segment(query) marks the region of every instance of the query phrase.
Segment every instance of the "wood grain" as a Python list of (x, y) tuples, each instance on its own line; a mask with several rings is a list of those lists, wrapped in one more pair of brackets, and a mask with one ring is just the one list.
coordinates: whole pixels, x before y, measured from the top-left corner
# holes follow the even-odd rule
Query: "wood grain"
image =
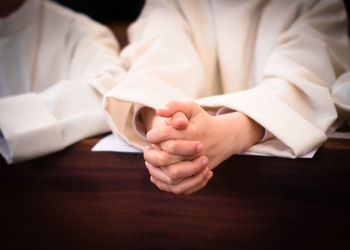
[(35, 160), (11, 166), (7, 166), (3, 160), (0, 164), (0, 193), (1, 249), (311, 249), (348, 249), (350, 245), (348, 236), (350, 232), (350, 163), (349, 143), (337, 140), (327, 142), (317, 153), (314, 159), (285, 159), (270, 157), (236, 156), (230, 158), (214, 170), (214, 177), (204, 190), (190, 196), (178, 196), (157, 190), (149, 181), (149, 176), (143, 164), (142, 155), (105, 152), (90, 152), (91, 147), (97, 142), (98, 138), (93, 138), (78, 143), (60, 152)]
[[(260, 249), (350, 249), (350, 140), (330, 139), (322, 146), (313, 159), (284, 159), (271, 157), (233, 156), (215, 169), (213, 178), (206, 188), (190, 196), (178, 196), (160, 191), (151, 184), (141, 154), (125, 154), (106, 152), (93, 153), (90, 150), (100, 137), (82, 141), (60, 152), (25, 163), (9, 166), (0, 157), (0, 249)], [(128, 23), (117, 22), (108, 24), (118, 38), (122, 47), (126, 45), (127, 41), (125, 30)]]

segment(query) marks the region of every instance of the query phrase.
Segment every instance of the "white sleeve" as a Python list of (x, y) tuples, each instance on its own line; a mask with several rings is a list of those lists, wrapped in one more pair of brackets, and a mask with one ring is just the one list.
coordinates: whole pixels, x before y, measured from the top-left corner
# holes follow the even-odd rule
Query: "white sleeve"
[(330, 91), (338, 76), (349, 68), (349, 41), (346, 28), (346, 15), (343, 4), (339, 1), (326, 1), (314, 1), (305, 12), (300, 15), (287, 30), (279, 35), (277, 45), (269, 56), (263, 74), (263, 80), (257, 87), (236, 93), (202, 99), (198, 101), (201, 105), (217, 106), (221, 105), (243, 112), (260, 124), (273, 134), (275, 138), (249, 148), (250, 151), (288, 157), (298, 157), (313, 149), (326, 140), (325, 132), (336, 119), (337, 115)]
[(144, 142), (132, 128), (133, 103), (135, 103), (154, 108), (156, 109), (164, 106), (171, 100), (187, 101), (198, 97), (203, 90), (204, 74), (200, 58), (191, 40), (191, 31), (185, 19), (177, 7), (176, 1), (166, 0), (152, 0), (146, 2), (140, 17), (129, 27), (128, 36), (130, 43), (121, 53), (121, 57), (128, 71), (127, 75), (119, 85), (107, 93), (105, 98), (114, 98), (118, 104), (117, 112), (113, 114), (106, 112), (109, 123), (113, 131), (135, 146), (140, 147), (146, 146)]
[(344, 74), (340, 77), (338, 79), (332, 88), (332, 94), (340, 115), (340, 118), (347, 121), (350, 126), (350, 71)]
[(72, 40), (70, 47), (72, 59), (71, 60), (69, 70), (69, 79), (80, 83), (89, 85), (98, 91), (102, 95), (117, 85), (125, 76), (125, 69), (120, 58), (119, 51), (120, 50), (118, 42), (110, 29), (105, 26), (91, 20), (84, 16), (80, 16), (72, 26), (70, 33)]
[(102, 96), (104, 92), (116, 85), (125, 74), (120, 62), (118, 53), (119, 49), (113, 34), (106, 27), (90, 21), (85, 17), (74, 22), (67, 36), (68, 46), (74, 49), (61, 53), (70, 53), (69, 77), (57, 83), (52, 83), (51, 87), (40, 93), (28, 93), (0, 99), (0, 126), (3, 135), (2, 144), (7, 143), (1, 152), (9, 163), (27, 160), (54, 152), (85, 138), (108, 131), (109, 129), (104, 117), (102, 105)]
[[(264, 68), (262, 80), (256, 87), (243, 91), (217, 96), (212, 96), (196, 100), (200, 105), (206, 107), (217, 107), (224, 106), (244, 113), (259, 123), (274, 136), (274, 139), (265, 141), (250, 148), (250, 151), (286, 157), (298, 157), (313, 149), (327, 139), (324, 133), (337, 117), (330, 90), (339, 75), (349, 68), (349, 42), (346, 31), (346, 15), (342, 1), (311, 1), (306, 2), (296, 18), (293, 23), (280, 34)], [(175, 1), (148, 1), (140, 18), (129, 30), (132, 44), (126, 48), (122, 54), (127, 65), (132, 65), (125, 79), (105, 96), (117, 99), (121, 116), (108, 114), (111, 128), (136, 146), (142, 146), (142, 142), (132, 128), (133, 102), (159, 109), (171, 99), (186, 100), (200, 96), (200, 90), (205, 82), (202, 64), (192, 39), (191, 30)], [(112, 119), (118, 117), (117, 121)]]
[(127, 47), (122, 51), (121, 56), (123, 62), (128, 69), (128, 72), (125, 78), (109, 95), (125, 101), (142, 104), (154, 108), (166, 105), (171, 100), (189, 100), (197, 97), (202, 90), (204, 79), (204, 74), (202, 64), (191, 37), (191, 30), (184, 17), (180, 12), (175, 1), (154, 0), (152, 1), (147, 1), (141, 15), (138, 19), (128, 30), (128, 35), (131, 45)]

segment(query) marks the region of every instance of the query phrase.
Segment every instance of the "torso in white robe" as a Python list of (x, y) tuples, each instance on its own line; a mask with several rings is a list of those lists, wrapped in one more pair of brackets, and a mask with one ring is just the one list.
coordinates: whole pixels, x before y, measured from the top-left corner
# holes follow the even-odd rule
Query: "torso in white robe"
[(9, 163), (26, 160), (57, 151), (83, 138), (105, 132), (109, 130), (104, 117), (101, 101), (104, 93), (122, 79), (125, 74), (119, 58), (119, 46), (111, 31), (87, 17), (67, 9), (51, 1), (27, 0), (21, 7), (9, 16), (0, 20), (0, 126), (2, 134), (0, 150)]
[(298, 157), (313, 149), (326, 140), (326, 131), (338, 117), (330, 90), (339, 76), (350, 69), (350, 61), (349, 40), (347, 35), (346, 14), (342, 1), (290, 1), (272, 0), (268, 1), (256, 0), (249, 1), (241, 0), (231, 1), (227, 0), (197, 1), (193, 0), (165, 1), (149, 0), (140, 17), (129, 29), (129, 39), (131, 44), (122, 52), (121, 56), (129, 70), (125, 79), (105, 96), (118, 100), (119, 108), (107, 114), (112, 130), (136, 146), (144, 147), (147, 143), (136, 134), (131, 125), (133, 112), (135, 103), (156, 108), (162, 107), (171, 100), (194, 100), (204, 107), (226, 107), (243, 112), (263, 126), (271, 138), (251, 147), (248, 151), (263, 153), (286, 157)]

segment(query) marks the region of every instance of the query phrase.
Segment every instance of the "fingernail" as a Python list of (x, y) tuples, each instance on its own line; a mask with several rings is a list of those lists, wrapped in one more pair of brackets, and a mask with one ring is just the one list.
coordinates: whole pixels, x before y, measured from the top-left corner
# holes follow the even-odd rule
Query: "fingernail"
[(201, 162), (201, 163), (203, 167), (207, 165), (208, 163), (208, 159), (207, 158), (203, 158)]
[(202, 152), (203, 148), (202, 144), (200, 143), (199, 143), (196, 148), (197, 153), (198, 153)]
[(207, 174), (209, 170), (210, 169), (206, 168), (205, 167), (204, 174), (203, 176), (207, 176)]
[(181, 128), (187, 124), (187, 120), (183, 118), (178, 118), (176, 119), (177, 125), (178, 126)]
[(207, 181), (208, 180), (210, 180), (213, 176), (213, 172), (211, 170), (208, 175)]
[(188, 121), (186, 119), (182, 117), (175, 118), (179, 121), (183, 121), (184, 122)]
[(150, 130), (146, 133), (146, 137), (149, 137), (151, 134), (152, 136), (153, 130), (152, 128), (151, 130)]

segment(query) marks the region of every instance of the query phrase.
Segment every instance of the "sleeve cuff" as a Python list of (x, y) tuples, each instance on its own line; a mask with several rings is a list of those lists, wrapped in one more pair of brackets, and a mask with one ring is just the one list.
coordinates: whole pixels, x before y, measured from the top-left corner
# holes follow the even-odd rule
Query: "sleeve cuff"
[(135, 131), (137, 135), (145, 141), (146, 141), (146, 131), (142, 121), (141, 114), (141, 110), (146, 106), (138, 104), (134, 106), (133, 114), (132, 119), (132, 124)]
[[(258, 87), (236, 93), (232, 93), (224, 95), (203, 98), (195, 101), (200, 105), (212, 107), (219, 106), (225, 106), (244, 113), (260, 124), (266, 129), (272, 133), (275, 138), (279, 141), (278, 145), (262, 147), (271, 140), (269, 140), (252, 147), (248, 150), (254, 150), (251, 152), (263, 152), (278, 156), (295, 158), (305, 154), (326, 140), (325, 132), (301, 114), (304, 111), (300, 108), (308, 107), (304, 105), (297, 107), (290, 106), (290, 102), (294, 103), (299, 100), (298, 92), (289, 82), (278, 78), (265, 79), (267, 80)], [(325, 120), (333, 118), (333, 113), (324, 111)], [(273, 87), (278, 88), (274, 85), (278, 85), (279, 90), (284, 94), (277, 94), (273, 92)], [(267, 135), (264, 140), (270, 136)]]
[[(63, 148), (63, 139), (60, 128), (56, 119), (43, 103), (40, 97), (34, 93), (25, 94), (8, 97), (0, 99), (0, 126), (3, 136), (3, 138), (7, 144), (7, 150), (1, 150), (1, 153), (9, 164), (15, 162), (22, 161), (48, 154)], [(1, 148), (6, 149), (6, 147)]]

